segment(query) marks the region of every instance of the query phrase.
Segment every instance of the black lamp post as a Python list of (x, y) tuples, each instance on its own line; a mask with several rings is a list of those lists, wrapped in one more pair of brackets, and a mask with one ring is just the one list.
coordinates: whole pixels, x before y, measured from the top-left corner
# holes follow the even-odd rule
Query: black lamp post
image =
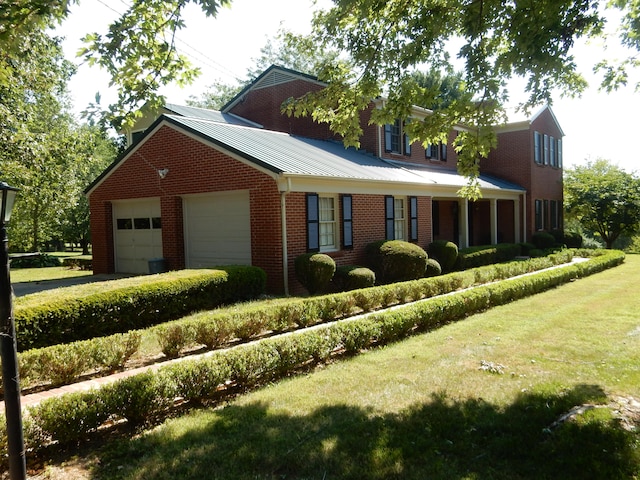
[(2, 363), (2, 373), (8, 446), (10, 480), (26, 480), (26, 466), (20, 397), (20, 387), (17, 357), (17, 344), (15, 332), (15, 324), (13, 315), (12, 294), (9, 267), (8, 242), (6, 226), (9, 221), (18, 189), (10, 186), (4, 182), (0, 182), (0, 239), (2, 243), (0, 250), (0, 356)]

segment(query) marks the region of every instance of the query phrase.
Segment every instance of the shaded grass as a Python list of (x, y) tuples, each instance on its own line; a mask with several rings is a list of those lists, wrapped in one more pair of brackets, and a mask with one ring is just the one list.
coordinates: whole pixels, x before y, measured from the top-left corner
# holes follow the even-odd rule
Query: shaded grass
[[(640, 300), (636, 295), (640, 274), (640, 256), (628, 256), (626, 264), (542, 294), (500, 307), (445, 327), (319, 370), (314, 373), (280, 382), (239, 398), (224, 408), (193, 412), (132, 439), (115, 441), (99, 452), (92, 479), (294, 478), (579, 479), (640, 479), (639, 435), (622, 429), (611, 408), (594, 408), (554, 428), (554, 423), (577, 404), (606, 405), (615, 395), (640, 397)], [(503, 375), (481, 369), (482, 361), (502, 366)]]

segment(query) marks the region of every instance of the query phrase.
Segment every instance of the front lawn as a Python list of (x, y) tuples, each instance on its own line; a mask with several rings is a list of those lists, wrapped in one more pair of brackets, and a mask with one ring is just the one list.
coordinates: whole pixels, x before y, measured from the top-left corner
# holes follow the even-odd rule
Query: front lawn
[(623, 265), (534, 296), (345, 361), (321, 368), (311, 374), (282, 381), (236, 399), (223, 408), (200, 410), (129, 439), (114, 440), (102, 448), (66, 459), (64, 466), (50, 466), (43, 478), (142, 479), (188, 479), (217, 478), (232, 479), (331, 478), (540, 479), (636, 479), (640, 477), (639, 399), (640, 395), (640, 300), (636, 294), (640, 276), (640, 256), (629, 255)]

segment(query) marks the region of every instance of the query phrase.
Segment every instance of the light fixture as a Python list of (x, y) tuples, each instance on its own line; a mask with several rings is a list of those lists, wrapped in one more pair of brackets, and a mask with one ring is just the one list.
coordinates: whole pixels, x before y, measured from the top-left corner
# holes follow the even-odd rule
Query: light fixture
[(0, 182), (0, 190), (1, 194), (0, 207), (0, 218), (3, 223), (8, 223), (10, 219), (13, 207), (17, 193), (19, 189), (10, 186), (5, 182)]
[(161, 168), (163, 169), (158, 169), (157, 171), (161, 179), (164, 179), (167, 175), (169, 173), (169, 169), (167, 168)]
[(12, 292), (9, 267), (8, 240), (6, 224), (9, 222), (18, 189), (10, 186), (5, 182), (0, 182), (0, 239), (2, 243), (0, 250), (0, 356), (2, 363), (2, 379), (3, 383), (7, 442), (9, 462), (9, 480), (26, 480), (26, 463), (20, 399), (20, 387), (18, 367), (16, 334), (12, 300)]

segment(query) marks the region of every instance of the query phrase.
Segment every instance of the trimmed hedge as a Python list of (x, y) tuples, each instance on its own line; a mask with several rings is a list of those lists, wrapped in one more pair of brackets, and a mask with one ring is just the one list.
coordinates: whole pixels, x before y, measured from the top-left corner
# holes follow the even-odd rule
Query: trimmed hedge
[[(270, 339), (252, 345), (221, 351), (211, 356), (181, 362), (163, 367), (154, 372), (139, 374), (87, 392), (72, 393), (46, 400), (29, 409), (24, 421), (26, 447), (36, 451), (53, 442), (73, 444), (90, 437), (109, 421), (125, 420), (133, 425), (148, 425), (160, 421), (170, 415), (176, 398), (182, 403), (200, 403), (224, 399), (228, 395), (277, 379), (341, 354), (354, 354), (369, 346), (386, 344), (400, 340), (416, 332), (423, 332), (481, 311), (541, 292), (576, 279), (610, 268), (623, 262), (624, 254), (618, 251), (609, 251), (587, 261), (440, 297), (401, 308), (332, 324), (322, 328)], [(0, 421), (0, 454), (6, 454), (6, 440), (5, 421)]]
[(343, 266), (337, 267), (332, 281), (336, 291), (347, 291), (375, 286), (375, 273), (370, 269), (365, 267), (346, 265), (348, 266)]
[[(162, 351), (169, 358), (176, 357), (187, 349), (202, 348), (214, 349), (227, 345), (236, 340), (246, 341), (260, 336), (288, 331), (412, 301), (452, 292), (456, 290), (539, 270), (571, 261), (574, 252), (566, 250), (546, 257), (487, 266), (437, 277), (350, 291), (336, 294), (279, 302), (270, 305), (258, 304), (251, 308), (234, 306), (221, 310), (205, 311), (186, 318), (150, 328)], [(75, 381), (80, 375), (88, 373), (104, 374), (122, 367), (129, 357), (135, 353), (141, 334), (140, 330), (127, 333), (75, 342), (66, 345), (32, 350), (19, 353), (18, 357), (23, 387), (52, 383), (58, 385), (63, 377), (55, 372), (70, 372), (65, 383)], [(582, 255), (598, 254), (583, 251)], [(60, 350), (64, 350), (63, 354), (52, 353)]]
[(38, 304), (38, 294), (30, 295), (29, 300), (17, 301), (15, 307), (15, 318), (18, 349), (21, 351), (74, 341), (100, 337), (146, 327), (182, 317), (192, 312), (257, 297), (265, 292), (266, 273), (257, 267), (243, 266), (229, 266), (214, 270), (195, 270), (165, 273), (152, 276), (140, 277), (139, 284), (126, 286), (128, 280), (103, 282), (101, 291), (96, 291), (94, 286), (87, 286), (87, 294), (65, 298), (64, 289), (57, 289), (55, 300), (49, 295), (41, 297), (47, 301)]
[(455, 243), (445, 240), (437, 240), (427, 245), (427, 254), (438, 262), (443, 272), (450, 272), (456, 264), (459, 252), (457, 245)]
[(505, 243), (496, 245), (471, 247), (459, 250), (455, 269), (462, 270), (504, 262), (512, 260), (521, 254), (521, 244), (516, 244)]

